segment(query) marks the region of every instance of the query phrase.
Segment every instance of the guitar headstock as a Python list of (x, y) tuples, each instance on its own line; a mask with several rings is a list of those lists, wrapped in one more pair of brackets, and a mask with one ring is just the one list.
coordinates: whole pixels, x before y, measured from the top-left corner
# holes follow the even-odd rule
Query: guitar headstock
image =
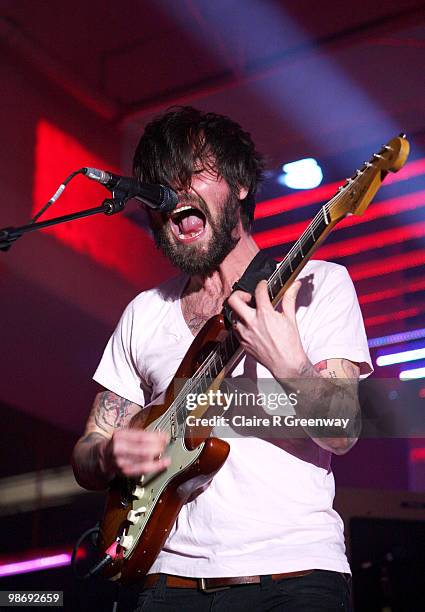
[(410, 150), (409, 143), (404, 134), (389, 141), (378, 153), (374, 153), (372, 157), (342, 186), (326, 206), (327, 212), (332, 222), (337, 222), (349, 214), (362, 215), (372, 200), (388, 172), (396, 172), (402, 168), (406, 161)]

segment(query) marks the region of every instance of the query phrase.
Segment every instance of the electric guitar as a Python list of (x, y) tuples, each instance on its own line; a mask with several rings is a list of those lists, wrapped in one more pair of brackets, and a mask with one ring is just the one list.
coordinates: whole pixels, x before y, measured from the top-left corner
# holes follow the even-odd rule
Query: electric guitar
[[(190, 415), (201, 418), (209, 407), (199, 406), (189, 412), (186, 406), (186, 398), (189, 393), (199, 394), (218, 389), (222, 381), (244, 354), (236, 335), (226, 322), (224, 314), (211, 317), (196, 337), (167, 389), (163, 405), (156, 405), (136, 415), (131, 422), (130, 427), (167, 431), (171, 437), (167, 453), (173, 462), (161, 473), (147, 474), (137, 479), (116, 478), (110, 486), (100, 532), (99, 545), (102, 552), (110, 557), (102, 573), (109, 579), (129, 583), (141, 580), (147, 573), (163, 546), (175, 522), (181, 508), (195, 491), (210, 481), (223, 465), (229, 453), (229, 445), (225, 441), (211, 436), (211, 428), (195, 429), (188, 426), (185, 419)], [(267, 281), (269, 295), (274, 308), (278, 305), (284, 293), (301, 271), (311, 256), (324, 240), (336, 224), (348, 215), (362, 215), (372, 200), (388, 172), (396, 172), (404, 165), (409, 153), (409, 145), (405, 135), (392, 139), (354, 174), (320, 210)], [(178, 389), (175, 384), (177, 380), (182, 382)]]

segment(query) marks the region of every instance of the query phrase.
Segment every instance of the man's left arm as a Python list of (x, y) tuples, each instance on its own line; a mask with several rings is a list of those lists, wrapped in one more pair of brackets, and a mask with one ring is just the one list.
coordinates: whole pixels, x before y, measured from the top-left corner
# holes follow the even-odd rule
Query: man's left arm
[[(303, 348), (296, 319), (296, 298), (300, 285), (299, 281), (294, 282), (285, 294), (282, 301), (283, 314), (274, 310), (269, 298), (266, 281), (260, 281), (255, 292), (255, 308), (249, 305), (251, 298), (249, 294), (238, 291), (232, 294), (229, 299), (229, 306), (233, 309), (237, 316), (234, 328), (239, 335), (241, 346), (258, 361), (263, 364), (284, 387), (297, 392), (296, 416), (304, 420), (303, 427), (309, 436), (321, 447), (336, 454), (344, 454), (354, 445), (359, 434), (361, 421), (357, 390), (357, 382), (360, 370), (358, 365), (346, 359), (329, 359), (313, 365), (308, 358)], [(325, 424), (319, 420), (325, 419)]]

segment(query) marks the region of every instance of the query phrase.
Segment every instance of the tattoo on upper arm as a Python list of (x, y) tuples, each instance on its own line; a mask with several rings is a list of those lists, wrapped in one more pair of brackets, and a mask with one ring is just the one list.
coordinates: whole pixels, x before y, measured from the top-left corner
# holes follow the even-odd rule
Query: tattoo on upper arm
[(360, 372), (360, 368), (349, 360), (343, 359), (341, 365), (343, 370), (348, 378), (353, 378), (357, 379), (359, 376)]
[(313, 368), (322, 375), (331, 378), (338, 378), (357, 379), (359, 375), (360, 371), (359, 367), (357, 365), (346, 359), (328, 359), (317, 363)]
[(130, 417), (134, 412), (134, 408), (131, 412), (129, 408), (137, 406), (134, 403), (109, 391), (104, 391), (97, 396), (94, 408), (94, 421), (97, 426), (107, 432), (112, 428), (117, 429), (126, 425)]

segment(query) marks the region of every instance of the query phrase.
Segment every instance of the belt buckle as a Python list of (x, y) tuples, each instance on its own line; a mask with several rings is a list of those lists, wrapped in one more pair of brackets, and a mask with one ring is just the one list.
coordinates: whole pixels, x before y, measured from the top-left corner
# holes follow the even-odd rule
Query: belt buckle
[(199, 588), (202, 592), (209, 593), (211, 593), (224, 590), (231, 588), (231, 586), (230, 585), (226, 586), (216, 587), (207, 587), (206, 584), (206, 580), (209, 580), (204, 578), (199, 578), (198, 580)]

